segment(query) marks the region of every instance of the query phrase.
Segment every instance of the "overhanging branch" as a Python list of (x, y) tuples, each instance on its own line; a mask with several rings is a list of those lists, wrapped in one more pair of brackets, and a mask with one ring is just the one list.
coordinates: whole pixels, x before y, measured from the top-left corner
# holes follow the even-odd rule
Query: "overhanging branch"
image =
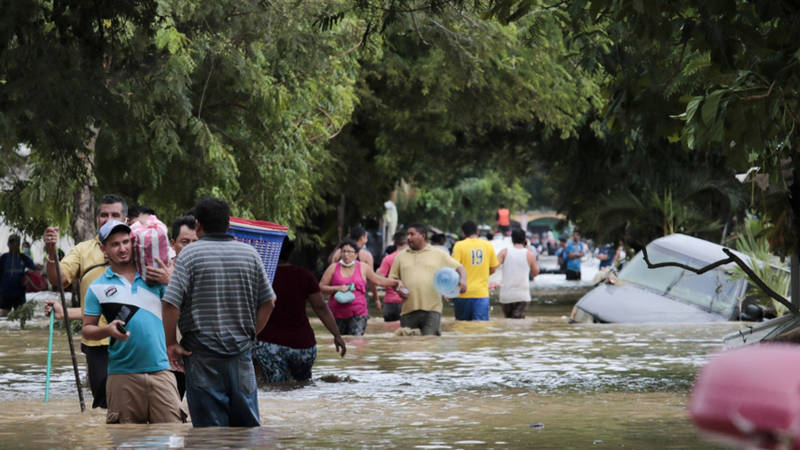
[(731, 250), (724, 248), (722, 250), (729, 258), (716, 261), (710, 264), (700, 268), (694, 268), (685, 264), (674, 262), (652, 263), (649, 259), (645, 245), (642, 249), (644, 260), (650, 269), (665, 267), (677, 267), (695, 273), (699, 275), (723, 265), (730, 263), (735, 263), (742, 269), (753, 282), (773, 299), (786, 307), (794, 314), (800, 314), (800, 310), (795, 305), (773, 290), (762, 281), (743, 260), (734, 254)]

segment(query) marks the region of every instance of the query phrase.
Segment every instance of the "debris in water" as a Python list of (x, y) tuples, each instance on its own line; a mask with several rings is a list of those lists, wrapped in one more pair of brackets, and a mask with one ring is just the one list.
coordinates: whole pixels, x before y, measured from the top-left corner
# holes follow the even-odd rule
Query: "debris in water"
[(169, 437), (168, 446), (170, 448), (184, 448), (184, 438), (180, 436), (172, 435)]
[(396, 329), (394, 333), (397, 336), (417, 336), (421, 335), (421, 330), (416, 328), (412, 329), (413, 328), (404, 327)]
[(358, 382), (357, 380), (353, 379), (349, 376), (340, 376), (332, 374), (331, 375), (327, 375), (320, 377), (320, 381), (331, 383), (337, 383), (341, 382), (354, 383)]
[(535, 422), (530, 425), (530, 427), (536, 429), (540, 429), (544, 428), (544, 424), (540, 422)]
[(593, 445), (599, 445), (604, 443), (604, 441), (602, 440), (594, 440), (593, 443)]

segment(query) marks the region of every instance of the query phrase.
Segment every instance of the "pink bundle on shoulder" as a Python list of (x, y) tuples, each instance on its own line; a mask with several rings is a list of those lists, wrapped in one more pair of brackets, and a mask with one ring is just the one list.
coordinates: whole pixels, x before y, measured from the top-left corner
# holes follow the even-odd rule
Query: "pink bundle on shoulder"
[(146, 218), (144, 223), (138, 220), (131, 225), (131, 234), (133, 241), (133, 256), (138, 271), (144, 276), (144, 268), (148, 266), (155, 267), (160, 267), (156, 261), (159, 257), (164, 262), (168, 264), (170, 258), (168, 240), (168, 230), (165, 224), (158, 219), (155, 215), (151, 215)]

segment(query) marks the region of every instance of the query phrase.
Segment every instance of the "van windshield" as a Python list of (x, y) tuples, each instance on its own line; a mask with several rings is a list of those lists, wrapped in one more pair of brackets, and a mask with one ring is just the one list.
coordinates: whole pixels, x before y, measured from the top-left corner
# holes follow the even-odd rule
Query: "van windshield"
[[(648, 268), (641, 251), (624, 266), (618, 276), (618, 280), (637, 284), (654, 290), (664, 295), (669, 295), (677, 298), (706, 310), (726, 315), (730, 315), (737, 301), (736, 297), (741, 281), (732, 279), (729, 273), (721, 268), (709, 271), (701, 275), (676, 267), (665, 267), (653, 269)], [(652, 246), (648, 246), (648, 257), (652, 263), (669, 262), (676, 262), (699, 268), (703, 265), (683, 255), (669, 253)]]

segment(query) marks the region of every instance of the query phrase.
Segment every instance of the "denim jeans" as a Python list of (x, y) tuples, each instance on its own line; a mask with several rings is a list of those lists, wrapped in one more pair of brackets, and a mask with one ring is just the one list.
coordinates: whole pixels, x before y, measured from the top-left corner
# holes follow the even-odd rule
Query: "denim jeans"
[(469, 321), (473, 320), (478, 321), (489, 321), (489, 297), (485, 298), (458, 298), (454, 299), (455, 320), (465, 320)]
[(184, 358), (184, 365), (186, 373), (186, 393), (192, 422), (194, 427), (220, 426), (243, 427), (260, 427), (257, 393), (257, 386), (251, 354), (249, 351), (236, 356), (223, 358), (195, 353)]

